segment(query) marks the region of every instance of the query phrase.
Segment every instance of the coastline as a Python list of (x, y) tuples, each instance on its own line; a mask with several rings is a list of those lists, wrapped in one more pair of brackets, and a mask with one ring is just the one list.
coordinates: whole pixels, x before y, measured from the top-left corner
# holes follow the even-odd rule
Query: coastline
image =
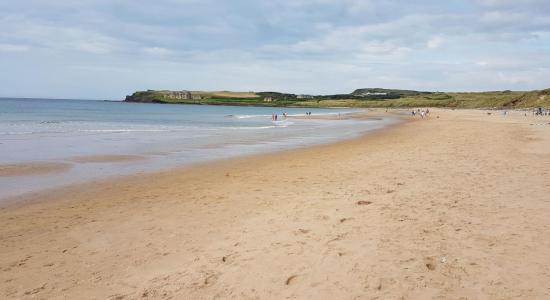
[[(0, 241), (2, 253), (0, 279), (5, 285), (0, 291), (6, 298), (57, 297), (114, 298), (159, 297), (224, 298), (352, 298), (366, 295), (385, 298), (468, 297), (543, 297), (549, 295), (550, 265), (546, 257), (550, 247), (550, 205), (545, 197), (550, 191), (544, 179), (549, 173), (549, 142), (547, 135), (550, 126), (532, 126), (520, 116), (488, 116), (481, 111), (461, 111), (433, 110), (430, 119), (407, 122), (374, 131), (359, 138), (335, 143), (203, 163), (195, 166), (143, 175), (128, 176), (109, 182), (97, 182), (64, 188), (44, 195), (34, 195), (41, 201), (0, 208)], [(539, 187), (539, 193), (526, 193), (533, 187)]]
[[(172, 169), (191, 167), (206, 162), (265, 153), (270, 153), (290, 149), (300, 148), (351, 139), (377, 128), (386, 126), (397, 121), (397, 117), (388, 117), (384, 119), (373, 116), (366, 111), (343, 112), (341, 116), (335, 112), (328, 112), (303, 118), (297, 115), (290, 115), (288, 119), (292, 124), (298, 120), (303, 124), (330, 121), (336, 129), (338, 122), (334, 120), (349, 120), (349, 122), (376, 121), (370, 125), (366, 123), (361, 124), (349, 123), (346, 128), (353, 126), (352, 133), (341, 133), (336, 131), (320, 130), (321, 136), (325, 132), (325, 137), (311, 137), (303, 136), (305, 139), (298, 139), (290, 134), (286, 137), (283, 129), (270, 132), (282, 132), (277, 136), (260, 138), (249, 140), (246, 135), (237, 136), (233, 139), (227, 139), (223, 142), (203, 145), (195, 149), (174, 146), (172, 150), (159, 151), (107, 152), (103, 151), (98, 153), (89, 152), (78, 155), (59, 156), (53, 159), (48, 159), (18, 163), (0, 164), (0, 189), (4, 189), (4, 193), (0, 197), (0, 206), (34, 194), (41, 194), (68, 186), (83, 184), (90, 182), (104, 182), (135, 174), (151, 174)], [(175, 150), (185, 154), (185, 156), (171, 153)], [(97, 141), (94, 146), (100, 145), (101, 141)], [(176, 133), (184, 138), (184, 133)]]
[[(156, 170), (140, 171), (135, 174), (111, 175), (106, 178), (99, 178), (76, 183), (72, 183), (23, 193), (18, 195), (6, 197), (0, 200), (0, 208), (16, 207), (33, 203), (45, 201), (44, 198), (52, 199), (64, 196), (51, 197), (46, 195), (65, 193), (66, 191), (83, 189), (91, 190), (109, 183), (136, 179), (141, 177), (145, 181), (149, 178), (161, 176), (165, 176), (174, 172), (192, 172), (196, 168), (207, 168), (221, 164), (228, 163), (239, 160), (249, 160), (253, 158), (266, 159), (275, 154), (282, 154), (299, 150), (306, 150), (311, 148), (322, 147), (362, 139), (378, 131), (383, 131), (389, 127), (396, 126), (403, 122), (415, 121), (410, 119), (403, 113), (404, 109), (398, 109), (388, 114), (383, 113), (376, 109), (371, 110), (351, 113), (347, 113), (345, 119), (372, 120), (380, 120), (383, 116), (393, 121), (380, 128), (370, 129), (359, 136), (350, 138), (344, 138), (334, 141), (305, 145), (299, 145), (295, 147), (283, 149), (275, 149), (262, 152), (245, 154), (244, 155), (207, 160), (186, 164), (161, 168)], [(143, 156), (135, 155), (93, 155), (89, 156), (68, 158), (66, 162), (100, 162), (110, 163), (115, 162), (138, 161), (143, 159)], [(30, 163), (28, 164), (12, 165), (8, 166), (16, 171), (21, 172), (31, 169), (35, 165), (50, 165), (50, 163)], [(339, 120), (338, 115), (334, 114), (316, 115), (308, 117), (308, 119), (331, 120)], [(62, 164), (65, 168), (61, 170), (57, 170), (50, 168), (43, 170), (38, 170), (36, 174), (56, 172), (61, 172), (71, 167), (67, 164)], [(304, 119), (307, 117), (292, 116), (288, 119)], [(57, 165), (62, 163), (51, 164)], [(25, 175), (30, 174), (26, 172)]]

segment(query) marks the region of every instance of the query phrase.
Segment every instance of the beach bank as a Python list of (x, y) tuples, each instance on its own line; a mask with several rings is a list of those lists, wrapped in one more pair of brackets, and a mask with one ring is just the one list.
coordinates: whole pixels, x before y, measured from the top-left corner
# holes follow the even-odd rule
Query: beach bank
[(550, 169), (550, 120), (513, 113), (503, 116), (475, 110), (432, 110), (428, 119), (419, 119), (373, 132), (361, 138), (330, 144), (202, 164), (194, 167), (74, 186), (30, 197), (16, 206), (0, 209), (0, 270), (1, 296), (7, 298), (107, 298), (118, 299), (183, 297), (198, 299), (224, 298), (247, 299), (254, 298), (343, 299), (366, 298), (544, 298), (550, 296), (550, 217), (549, 185)]

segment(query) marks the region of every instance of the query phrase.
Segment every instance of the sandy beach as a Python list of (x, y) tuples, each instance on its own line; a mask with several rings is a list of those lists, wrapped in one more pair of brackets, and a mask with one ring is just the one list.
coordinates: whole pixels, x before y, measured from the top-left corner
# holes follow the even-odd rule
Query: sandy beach
[(80, 185), (28, 196), (0, 210), (0, 298), (7, 299), (399, 299), (550, 299), (550, 123), (550, 119), (512, 112), (507, 117), (478, 110), (432, 110), (429, 119), (415, 119), (344, 142), (201, 164), (197, 166)]

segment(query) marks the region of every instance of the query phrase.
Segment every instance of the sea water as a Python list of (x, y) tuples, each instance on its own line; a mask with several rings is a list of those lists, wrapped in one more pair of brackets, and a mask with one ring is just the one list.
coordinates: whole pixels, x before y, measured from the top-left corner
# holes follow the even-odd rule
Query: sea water
[[(367, 131), (382, 127), (393, 121), (388, 119), (376, 120), (324, 120), (312, 118), (292, 118), (296, 116), (304, 117), (308, 111), (313, 116), (333, 114), (342, 116), (359, 111), (354, 109), (330, 109), (184, 105), (130, 103), (111, 101), (30, 99), (17, 99), (1, 98), (0, 103), (0, 166), (44, 162), (69, 164), (69, 168), (62, 172), (13, 176), (0, 176), (0, 199), (34, 191), (113, 176), (131, 174), (181, 166), (203, 161), (324, 143), (355, 137)], [(78, 158), (110, 155), (138, 155), (140, 160), (130, 160), (95, 162)], [(290, 117), (283, 122), (272, 122), (272, 115), (277, 114), (280, 121), (284, 112)]]

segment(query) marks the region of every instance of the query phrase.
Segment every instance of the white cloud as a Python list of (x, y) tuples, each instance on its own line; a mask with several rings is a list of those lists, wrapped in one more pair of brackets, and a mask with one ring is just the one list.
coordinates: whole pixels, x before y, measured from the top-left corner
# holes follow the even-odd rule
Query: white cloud
[(30, 47), (25, 45), (7, 44), (1, 44), (0, 42), (0, 52), (24, 52), (29, 50), (30, 48)]
[(73, 27), (58, 26), (45, 23), (40, 23), (24, 18), (8, 18), (0, 21), (0, 27), (4, 28), (0, 35), (0, 39), (25, 41), (25, 43), (44, 48), (68, 51), (80, 51), (97, 54), (105, 54), (113, 52), (123, 47), (124, 42), (110, 36), (91, 30)]
[(439, 37), (432, 37), (434, 38), (430, 38), (426, 44), (427, 47), (431, 49), (435, 49), (440, 47), (443, 44), (444, 40), (443, 38)]
[(143, 47), (143, 52), (149, 55), (158, 56), (165, 56), (173, 53), (174, 52), (170, 50), (165, 48), (159, 47), (145, 47), (144, 49)]
[[(550, 21), (546, 13), (550, 8), (550, 0), (482, 0), (449, 2), (426, 0), (415, 1), (329, 0), (225, 1), (203, 0), (165, 0), (151, 1), (117, 0), (47, 1), (0, 1), (0, 52), (24, 53), (25, 59), (10, 60), (13, 55), (0, 56), (3, 70), (25, 73), (30, 80), (45, 80), (36, 74), (50, 74), (53, 69), (61, 83), (71, 79), (75, 90), (86, 85), (74, 80), (75, 75), (89, 86), (95, 83), (98, 76), (111, 85), (114, 98), (119, 81), (127, 89), (156, 88), (168, 83), (173, 87), (212, 89), (276, 89), (309, 93), (326, 92), (345, 92), (358, 87), (376, 86), (447, 90), (546, 87), (550, 68)], [(126, 71), (125, 76), (114, 75), (111, 67)], [(10, 94), (10, 84), (5, 84), (0, 93)], [(87, 91), (100, 91), (102, 86), (88, 87)], [(185, 73), (185, 69), (195, 69), (192, 76)], [(53, 63), (46, 66), (45, 59)], [(141, 74), (132, 78), (131, 73)]]

